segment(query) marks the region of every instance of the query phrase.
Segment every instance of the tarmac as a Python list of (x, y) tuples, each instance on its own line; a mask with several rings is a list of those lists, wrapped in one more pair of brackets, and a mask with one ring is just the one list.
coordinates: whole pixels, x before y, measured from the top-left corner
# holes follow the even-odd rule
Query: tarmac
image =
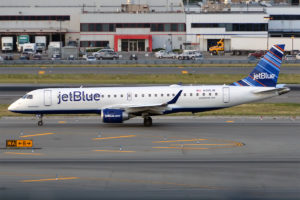
[[(102, 124), (99, 117), (56, 117), (46, 118), (44, 127), (38, 127), (34, 118), (27, 117), (21, 118), (8, 117), (0, 119), (0, 199), (42, 199), (76, 199), (273, 199), (300, 199), (300, 148), (299, 144), (300, 134), (300, 118), (272, 117), (267, 118), (247, 117), (155, 117), (153, 127), (144, 127), (140, 118), (129, 120), (122, 124)], [(25, 149), (9, 149), (5, 148), (6, 140), (33, 140), (33, 148)]]

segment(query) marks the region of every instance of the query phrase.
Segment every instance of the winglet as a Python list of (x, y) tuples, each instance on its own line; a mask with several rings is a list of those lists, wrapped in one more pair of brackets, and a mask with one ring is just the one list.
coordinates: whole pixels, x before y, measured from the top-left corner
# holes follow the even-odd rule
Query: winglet
[(180, 90), (176, 96), (170, 101), (167, 103), (168, 105), (171, 104), (175, 104), (178, 100), (182, 92), (182, 90)]

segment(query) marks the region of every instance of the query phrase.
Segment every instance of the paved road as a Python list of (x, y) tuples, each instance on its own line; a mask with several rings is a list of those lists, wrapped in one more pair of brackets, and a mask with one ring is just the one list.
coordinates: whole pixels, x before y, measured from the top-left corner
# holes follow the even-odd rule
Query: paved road
[[(0, 104), (9, 104), (21, 97), (26, 93), (33, 90), (42, 88), (71, 87), (80, 87), (80, 85), (52, 85), (44, 84), (40, 85), (24, 84), (0, 84)], [(269, 99), (264, 101), (265, 102), (278, 103), (299, 103), (300, 95), (300, 85), (286, 85), (291, 88), (291, 92), (288, 93), (284, 95)], [(84, 87), (100, 87), (115, 86), (119, 86), (121, 87), (125, 85), (87, 85)], [(146, 86), (144, 85), (128, 85), (131, 86)]]
[[(184, 71), (195, 74), (244, 74), (246, 75), (252, 71), (254, 67), (43, 67), (41, 64), (41, 67), (0, 67), (0, 74), (36, 74), (40, 73), (51, 74), (180, 74)], [(300, 67), (286, 67), (281, 69), (281, 74), (300, 74)]]
[(31, 118), (8, 118), (0, 120), (0, 147), (4, 148), (6, 139), (33, 139), (36, 150), (0, 150), (0, 199), (40, 199), (41, 195), (46, 199), (200, 199), (287, 199), (300, 199), (300, 155), (299, 136), (300, 121), (281, 118), (273, 119), (237, 118), (154, 118), (154, 126), (150, 128), (142, 127), (142, 119), (131, 120), (121, 125), (102, 125), (99, 118), (47, 118), (44, 127), (37, 127)]

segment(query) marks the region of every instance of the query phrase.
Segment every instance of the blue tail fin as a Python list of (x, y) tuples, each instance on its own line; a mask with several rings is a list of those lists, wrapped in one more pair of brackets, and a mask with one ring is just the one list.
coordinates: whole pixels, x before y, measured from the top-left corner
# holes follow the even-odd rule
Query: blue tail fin
[(283, 44), (276, 44), (278, 45), (273, 45), (269, 52), (262, 58), (254, 69), (249, 75), (249, 76), (243, 79), (233, 83), (230, 85), (237, 86), (247, 86), (268, 87), (276, 87), (277, 82), (281, 64), (284, 53), (284, 49), (285, 45)]

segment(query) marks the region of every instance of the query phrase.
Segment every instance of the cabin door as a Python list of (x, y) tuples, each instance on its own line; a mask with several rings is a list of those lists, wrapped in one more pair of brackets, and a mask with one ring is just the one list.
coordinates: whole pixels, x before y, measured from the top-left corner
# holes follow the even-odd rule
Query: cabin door
[(229, 103), (230, 101), (230, 88), (228, 87), (223, 87), (223, 102), (225, 103)]
[(127, 94), (127, 101), (131, 101), (132, 99), (132, 94), (133, 93), (129, 92)]
[(51, 106), (52, 104), (52, 91), (50, 90), (44, 90), (44, 105), (47, 106)]

